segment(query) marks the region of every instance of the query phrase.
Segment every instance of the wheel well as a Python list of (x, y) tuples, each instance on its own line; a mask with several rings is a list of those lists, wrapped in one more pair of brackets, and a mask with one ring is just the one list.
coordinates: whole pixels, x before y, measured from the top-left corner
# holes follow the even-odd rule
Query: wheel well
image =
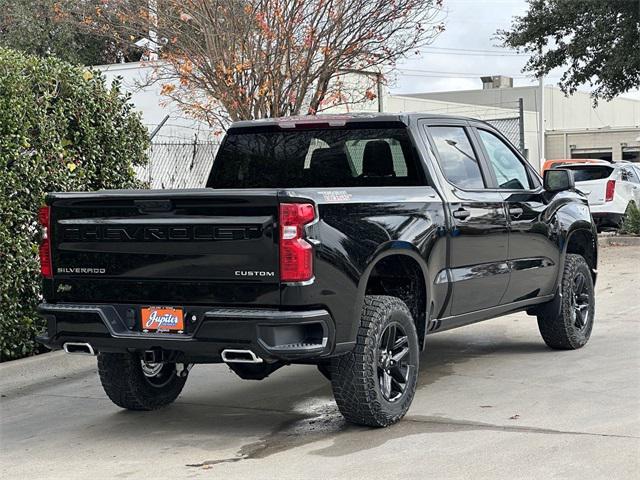
[(385, 295), (394, 296), (403, 300), (409, 309), (415, 322), (419, 345), (423, 344), (426, 327), (426, 288), (424, 276), (421, 268), (417, 261), (407, 255), (392, 255), (384, 258), (377, 263), (369, 276), (365, 293), (367, 295)]
[(590, 267), (594, 281), (595, 283), (595, 272), (597, 264), (597, 258), (596, 239), (592, 233), (586, 230), (577, 230), (569, 236), (566, 253), (571, 254), (577, 254), (582, 256)]

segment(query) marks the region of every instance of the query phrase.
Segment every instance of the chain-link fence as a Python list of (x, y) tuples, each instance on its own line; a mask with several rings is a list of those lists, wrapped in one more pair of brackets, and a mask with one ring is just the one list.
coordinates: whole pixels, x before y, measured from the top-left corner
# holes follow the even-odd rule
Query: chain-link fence
[(508, 118), (489, 119), (485, 121), (493, 126), (498, 130), (515, 146), (522, 151), (524, 149), (522, 132), (520, 131), (523, 127), (520, 116)]
[(149, 162), (145, 168), (138, 168), (136, 172), (140, 180), (147, 182), (152, 189), (169, 189), (200, 188), (205, 186), (215, 155), (219, 146), (218, 142), (173, 142), (169, 143), (153, 143), (148, 152)]

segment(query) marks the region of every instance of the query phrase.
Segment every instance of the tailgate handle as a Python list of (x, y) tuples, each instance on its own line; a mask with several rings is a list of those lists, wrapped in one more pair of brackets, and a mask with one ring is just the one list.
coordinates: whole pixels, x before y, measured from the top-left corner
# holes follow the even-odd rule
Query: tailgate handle
[(135, 200), (134, 203), (135, 205), (141, 213), (160, 212), (170, 212), (173, 208), (171, 200)]

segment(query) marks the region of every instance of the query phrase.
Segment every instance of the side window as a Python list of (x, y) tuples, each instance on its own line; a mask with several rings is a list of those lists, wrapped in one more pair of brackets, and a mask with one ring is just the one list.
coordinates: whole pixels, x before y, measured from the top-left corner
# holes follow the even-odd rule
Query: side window
[(485, 188), (485, 183), (482, 175), (477, 157), (472, 147), (468, 136), (464, 127), (458, 126), (431, 126), (429, 130), (434, 141), (439, 157), (439, 164), (447, 180), (454, 185), (463, 189), (480, 189)]
[(504, 189), (528, 189), (532, 188), (531, 182), (526, 168), (520, 160), (507, 145), (499, 137), (488, 131), (479, 129), (477, 130), (487, 152), (489, 158), (489, 162), (495, 174), (499, 188)]
[(621, 172), (621, 179), (627, 181), (638, 184), (640, 181), (633, 168), (624, 168)]

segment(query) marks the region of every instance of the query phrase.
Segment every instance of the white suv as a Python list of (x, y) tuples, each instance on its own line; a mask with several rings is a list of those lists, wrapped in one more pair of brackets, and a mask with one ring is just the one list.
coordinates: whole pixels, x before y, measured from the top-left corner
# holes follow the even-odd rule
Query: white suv
[(563, 165), (559, 168), (568, 169), (574, 172), (576, 188), (588, 196), (588, 200), (593, 218), (599, 230), (603, 228), (620, 228), (630, 204), (640, 207), (640, 164), (625, 162), (605, 164), (579, 164)]

